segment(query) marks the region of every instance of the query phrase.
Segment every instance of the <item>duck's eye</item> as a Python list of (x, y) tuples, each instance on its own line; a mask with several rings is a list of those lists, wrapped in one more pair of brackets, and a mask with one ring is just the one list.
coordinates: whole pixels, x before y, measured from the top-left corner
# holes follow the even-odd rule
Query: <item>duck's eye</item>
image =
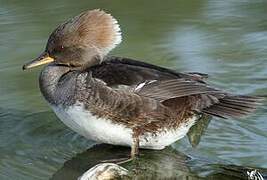
[(61, 52), (64, 48), (64, 46), (59, 46), (55, 48), (53, 53), (57, 53)]

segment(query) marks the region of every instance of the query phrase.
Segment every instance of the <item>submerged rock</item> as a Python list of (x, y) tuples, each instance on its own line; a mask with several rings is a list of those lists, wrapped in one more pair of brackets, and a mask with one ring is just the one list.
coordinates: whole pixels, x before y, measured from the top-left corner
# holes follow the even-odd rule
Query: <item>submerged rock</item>
[(128, 172), (128, 170), (116, 164), (112, 163), (101, 163), (91, 168), (87, 171), (79, 178), (77, 179), (82, 180), (102, 180), (121, 179), (129, 179)]

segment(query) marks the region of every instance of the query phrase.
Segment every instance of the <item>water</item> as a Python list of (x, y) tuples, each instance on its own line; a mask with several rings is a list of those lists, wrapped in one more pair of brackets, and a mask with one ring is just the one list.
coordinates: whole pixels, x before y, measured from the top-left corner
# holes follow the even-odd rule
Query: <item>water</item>
[[(57, 172), (65, 162), (80, 153), (91, 147), (94, 143), (79, 136), (64, 126), (54, 115), (41, 96), (38, 87), (37, 79), (40, 68), (25, 73), (21, 69), (22, 64), (37, 56), (43, 50), (48, 36), (58, 23), (87, 9), (101, 8), (111, 13), (119, 20), (123, 33), (123, 43), (111, 54), (139, 59), (152, 63), (182, 71), (196, 71), (210, 74), (209, 83), (229, 91), (240, 94), (253, 94), (266, 95), (267, 83), (267, 1), (261, 0), (229, 0), (225, 1), (207, 0), (200, 0), (153, 1), (99, 1), (95, 0), (89, 1), (38, 1), (0, 0), (0, 64), (0, 159), (0, 179), (47, 179)], [(198, 156), (210, 160), (228, 162), (232, 164), (267, 168), (267, 125), (266, 121), (267, 109), (266, 105), (251, 116), (243, 119), (231, 119), (225, 120), (214, 118), (202, 137), (199, 145), (193, 149), (186, 137), (172, 146), (177, 150), (191, 156)]]

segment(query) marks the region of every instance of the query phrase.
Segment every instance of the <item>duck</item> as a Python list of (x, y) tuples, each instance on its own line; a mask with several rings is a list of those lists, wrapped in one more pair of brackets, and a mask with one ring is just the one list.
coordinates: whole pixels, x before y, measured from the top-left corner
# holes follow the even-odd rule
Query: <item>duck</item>
[(111, 15), (99, 9), (85, 11), (59, 25), (50, 35), (43, 53), (35, 59), (23, 65), (23, 70), (46, 64), (39, 75), (39, 85), (41, 93), (59, 119), (71, 129), (86, 138), (97, 142), (130, 147), (129, 158), (134, 159), (139, 153), (139, 148), (146, 149), (161, 150), (184, 137), (192, 126), (204, 115), (214, 116), (221, 118), (239, 118), (254, 112), (261, 103), (262, 98), (257, 96), (241, 95), (236, 95), (214, 87), (208, 84), (206, 74), (194, 72), (184, 73), (130, 58), (111, 56), (107, 55), (122, 41), (121, 31), (117, 20)]

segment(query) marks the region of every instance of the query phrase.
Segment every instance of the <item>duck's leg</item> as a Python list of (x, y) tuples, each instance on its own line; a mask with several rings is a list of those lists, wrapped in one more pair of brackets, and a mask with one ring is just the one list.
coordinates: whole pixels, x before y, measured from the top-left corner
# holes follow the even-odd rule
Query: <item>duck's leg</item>
[(133, 136), (133, 143), (131, 147), (131, 159), (134, 159), (136, 155), (140, 154), (139, 153), (139, 137), (137, 136)]
[(125, 158), (113, 159), (102, 161), (103, 162), (112, 162), (118, 164), (122, 164), (128, 162), (129, 162), (135, 159), (139, 152), (139, 137), (137, 136), (133, 136), (133, 142), (131, 146), (131, 151), (130, 156)]
[(119, 162), (116, 163), (118, 164), (122, 164), (128, 162), (133, 161), (139, 153), (139, 136), (137, 136), (134, 132), (133, 138), (133, 142), (131, 146), (131, 153), (129, 158), (127, 159), (125, 159)]

